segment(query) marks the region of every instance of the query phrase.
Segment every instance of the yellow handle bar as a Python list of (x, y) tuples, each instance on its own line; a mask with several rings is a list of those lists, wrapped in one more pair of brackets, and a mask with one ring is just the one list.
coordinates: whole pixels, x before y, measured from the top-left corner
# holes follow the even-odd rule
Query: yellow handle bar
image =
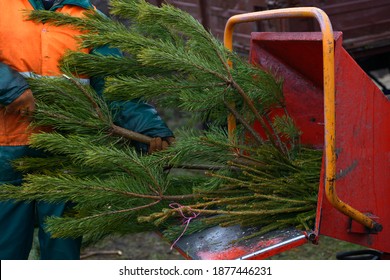
[[(365, 215), (342, 201), (337, 196), (335, 183), (336, 179), (336, 142), (335, 133), (336, 129), (335, 122), (335, 80), (334, 57), (334, 37), (331, 23), (327, 15), (320, 9), (312, 7), (304, 7), (300, 8), (289, 8), (248, 13), (232, 16), (228, 21), (225, 27), (224, 38), (224, 46), (230, 50), (233, 50), (233, 30), (235, 25), (241, 23), (280, 18), (290, 18), (305, 17), (316, 18), (320, 25), (322, 34), (323, 56), (324, 104), (325, 126), (325, 191), (327, 199), (336, 209), (361, 224), (369, 228), (378, 231), (382, 231), (382, 226)], [(228, 119), (228, 123), (229, 135), (236, 128), (236, 121), (234, 116), (230, 115)]]

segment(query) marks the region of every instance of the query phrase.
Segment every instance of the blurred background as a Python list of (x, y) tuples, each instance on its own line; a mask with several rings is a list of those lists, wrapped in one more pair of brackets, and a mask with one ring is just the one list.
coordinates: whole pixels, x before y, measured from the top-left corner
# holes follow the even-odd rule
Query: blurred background
[[(365, 72), (373, 78), (384, 92), (389, 93), (390, 83), (389, 73), (390, 61), (390, 16), (390, 0), (384, 0), (215, 0), (211, 1), (203, 0), (146, 0), (158, 6), (164, 3), (168, 3), (188, 12), (202, 23), (205, 28), (218, 38), (222, 39), (226, 22), (233, 15), (250, 12), (282, 8), (311, 6), (320, 8), (329, 16), (334, 31), (343, 31), (343, 46)], [(319, 31), (319, 26), (316, 20), (307, 18), (293, 19), (277, 19), (254, 23), (241, 24), (235, 27), (234, 50), (246, 56), (249, 52), (250, 36), (251, 32), (285, 31), (290, 32)], [(103, 12), (107, 14), (109, 10), (108, 0), (91, 0), (94, 5)]]

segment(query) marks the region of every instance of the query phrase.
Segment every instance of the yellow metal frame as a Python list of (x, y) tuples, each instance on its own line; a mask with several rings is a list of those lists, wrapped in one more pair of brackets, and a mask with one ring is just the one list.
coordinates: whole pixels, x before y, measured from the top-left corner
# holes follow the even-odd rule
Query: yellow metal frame
[[(230, 18), (225, 26), (224, 41), (225, 47), (232, 51), (233, 47), (233, 30), (235, 25), (241, 23), (272, 19), (306, 17), (314, 18), (319, 22), (322, 34), (323, 56), (324, 104), (325, 126), (325, 191), (327, 199), (336, 209), (361, 224), (369, 228), (378, 231), (382, 229), (381, 225), (377, 223), (362, 213), (340, 200), (337, 195), (335, 183), (336, 179), (336, 142), (335, 133), (336, 129), (335, 122), (335, 79), (334, 56), (334, 37), (331, 23), (327, 15), (320, 9), (312, 7), (304, 7), (300, 8), (291, 8), (263, 11), (236, 15)], [(228, 119), (228, 126), (230, 135), (237, 125), (234, 116), (230, 115)]]

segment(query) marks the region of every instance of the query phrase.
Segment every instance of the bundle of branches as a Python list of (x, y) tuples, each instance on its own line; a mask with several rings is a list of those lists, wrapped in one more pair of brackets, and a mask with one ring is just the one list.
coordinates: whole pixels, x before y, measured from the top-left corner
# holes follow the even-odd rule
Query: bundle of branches
[[(281, 83), (271, 73), (250, 64), (234, 53), (228, 50), (193, 18), (188, 14), (167, 4), (159, 8), (142, 1), (128, 0), (111, 0), (111, 14), (130, 21), (129, 27), (93, 11), (87, 12), (84, 18), (73, 18), (65, 15), (43, 11), (34, 11), (29, 19), (57, 25), (71, 25), (83, 31), (80, 41), (83, 48), (95, 48), (108, 45), (121, 50), (125, 55), (116, 57), (72, 52), (63, 57), (62, 67), (68, 78), (52, 79), (37, 79), (29, 81), (38, 102), (34, 125), (53, 127), (53, 132), (33, 135), (32, 147), (46, 151), (46, 157), (21, 159), (15, 164), (18, 169), (27, 173), (23, 187), (2, 186), (0, 195), (1, 199), (60, 201), (73, 201), (75, 207), (63, 218), (50, 218), (47, 222), (49, 231), (56, 237), (74, 237), (83, 235), (87, 239), (96, 240), (108, 234), (159, 230), (173, 241), (184, 231), (181, 219), (185, 219), (186, 235), (214, 225), (227, 226), (239, 224), (244, 227), (259, 227), (258, 234), (289, 226), (310, 228), (314, 220), (322, 152), (301, 145), (299, 141), (300, 133), (285, 108)], [(208, 122), (209, 128), (203, 131), (187, 128), (176, 132), (177, 143), (166, 150), (149, 155), (141, 154), (133, 148), (129, 139), (143, 141), (130, 132), (115, 125), (108, 105), (116, 100), (155, 101), (160, 106), (178, 109), (191, 113), (191, 117)], [(104, 97), (99, 96), (90, 87), (79, 84), (69, 73), (107, 77)], [(233, 134), (229, 136), (225, 126), (227, 114), (233, 114), (239, 123)], [(260, 123), (264, 136), (252, 129), (255, 121)], [(277, 108), (285, 113), (271, 118), (270, 112)]]

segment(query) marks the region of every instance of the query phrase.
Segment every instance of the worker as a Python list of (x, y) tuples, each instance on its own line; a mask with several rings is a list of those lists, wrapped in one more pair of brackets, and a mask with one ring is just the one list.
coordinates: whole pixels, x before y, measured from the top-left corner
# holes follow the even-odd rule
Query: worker
[[(26, 11), (37, 10), (49, 10), (53, 12), (67, 14), (78, 17), (82, 16), (86, 9), (94, 9), (89, 0), (0, 0), (0, 176), (0, 189), (3, 183), (18, 185), (22, 185), (22, 175), (12, 168), (12, 160), (25, 156), (30, 156), (37, 152), (29, 147), (29, 136), (34, 132), (28, 129), (29, 121), (27, 112), (34, 111), (34, 94), (30, 89), (25, 77), (54, 76), (60, 76), (59, 60), (67, 50), (77, 50), (78, 46), (74, 36), (80, 32), (65, 26), (56, 26), (26, 20)], [(35, 225), (39, 228), (40, 259), (80, 259), (81, 238), (77, 239), (61, 239), (51, 238), (50, 233), (46, 232), (44, 226), (45, 218), (51, 216), (62, 216), (69, 204), (51, 204), (37, 201), (25, 202), (3, 201), (0, 205), (0, 259), (27, 259), (31, 250)], [(122, 109), (117, 115), (116, 124), (126, 128), (152, 137), (152, 144), (149, 148), (149, 152), (165, 147), (173, 141), (173, 134), (161, 119), (154, 108), (148, 104), (128, 101), (116, 107)], [(90, 82), (97, 92), (102, 92), (103, 80), (97, 77), (91, 77)], [(114, 54), (115, 50), (106, 47), (99, 50), (81, 50), (85, 52), (94, 51), (107, 55)]]

